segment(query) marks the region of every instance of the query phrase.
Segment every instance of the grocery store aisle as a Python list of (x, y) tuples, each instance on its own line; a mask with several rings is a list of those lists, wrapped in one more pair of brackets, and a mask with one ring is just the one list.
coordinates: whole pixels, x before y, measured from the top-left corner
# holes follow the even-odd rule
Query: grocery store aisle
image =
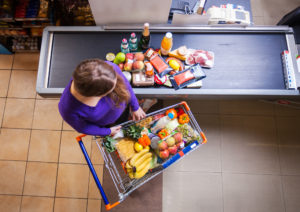
[[(11, 56), (7, 55), (0, 55), (0, 125), (1, 129), (0, 140), (0, 212), (13, 212), (17, 211), (26, 212), (47, 212), (53, 211), (57, 212), (96, 211), (100, 212), (101, 204), (100, 195), (86, 164), (85, 160), (75, 139), (78, 134), (74, 131), (62, 120), (57, 109), (58, 99), (45, 99), (36, 94), (35, 88), (39, 54), (16, 54)], [(102, 180), (103, 162), (95, 143), (92, 144), (90, 136), (84, 140), (88, 153), (92, 153), (92, 160), (96, 168)]]

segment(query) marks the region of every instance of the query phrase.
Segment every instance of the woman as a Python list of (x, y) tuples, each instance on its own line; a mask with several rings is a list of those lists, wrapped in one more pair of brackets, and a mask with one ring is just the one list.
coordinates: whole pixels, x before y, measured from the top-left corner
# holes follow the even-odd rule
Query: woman
[(114, 135), (120, 130), (121, 126), (109, 127), (115, 123), (121, 124), (120, 123), (128, 120), (129, 110), (131, 111), (133, 120), (139, 120), (145, 117), (145, 113), (139, 106), (138, 101), (129, 83), (118, 66), (110, 62), (106, 62), (99, 59), (91, 59), (80, 62), (73, 73), (73, 78), (64, 90), (59, 103), (59, 111), (64, 120), (78, 132), (90, 135), (100, 135), (98, 136)]

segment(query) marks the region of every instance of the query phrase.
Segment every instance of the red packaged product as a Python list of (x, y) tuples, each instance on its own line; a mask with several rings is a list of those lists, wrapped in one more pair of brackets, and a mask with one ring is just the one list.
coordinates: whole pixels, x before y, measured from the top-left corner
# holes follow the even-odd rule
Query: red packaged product
[(166, 70), (169, 68), (169, 67), (167, 63), (158, 55), (153, 56), (150, 60), (150, 63), (153, 65), (157, 72), (160, 76), (161, 77), (165, 75), (173, 69)]
[(194, 78), (194, 75), (190, 72), (192, 71), (188, 71), (184, 72), (175, 76), (174, 75), (174, 79), (178, 85), (184, 84), (183, 83), (188, 81)]

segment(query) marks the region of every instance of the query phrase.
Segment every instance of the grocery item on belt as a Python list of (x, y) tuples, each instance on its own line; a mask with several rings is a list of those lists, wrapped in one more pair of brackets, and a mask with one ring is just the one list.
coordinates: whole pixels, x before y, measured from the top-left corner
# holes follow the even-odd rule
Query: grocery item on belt
[(201, 66), (198, 64), (196, 64), (186, 69), (171, 76), (170, 75), (170, 80), (176, 91), (177, 90), (183, 88), (189, 85), (190, 84), (195, 82), (201, 79), (206, 77), (205, 73), (203, 72)]
[(154, 67), (156, 71), (157, 74), (161, 77), (167, 74), (172, 70), (164, 60), (162, 57), (157, 54), (158, 55), (155, 55), (150, 58), (150, 62)]
[(145, 73), (147, 77), (152, 77), (154, 74), (154, 70), (152, 64), (150, 62), (146, 61), (145, 63), (144, 61), (145, 67)]
[(189, 49), (189, 53), (185, 61), (186, 64), (191, 65), (197, 64), (197, 63), (201, 65), (201, 67), (210, 68), (212, 68), (214, 65), (214, 53), (210, 51), (198, 50)]
[(168, 53), (170, 54), (167, 54), (171, 57), (174, 57), (181, 60), (185, 61), (187, 58), (189, 51), (186, 46), (182, 46)]
[(143, 72), (136, 72), (132, 74), (132, 84), (135, 86), (153, 86), (154, 84), (154, 76), (150, 77), (147, 77), (145, 73)]
[(188, 85), (187, 88), (201, 88), (202, 86), (202, 80), (198, 80), (200, 81), (197, 81)]
[(150, 48), (144, 53), (145, 58), (149, 60), (151, 57), (158, 54), (154, 49)]
[(155, 83), (159, 85), (164, 85), (162, 84), (166, 83), (167, 79), (167, 76), (160, 77), (159, 75), (155, 74), (154, 79)]

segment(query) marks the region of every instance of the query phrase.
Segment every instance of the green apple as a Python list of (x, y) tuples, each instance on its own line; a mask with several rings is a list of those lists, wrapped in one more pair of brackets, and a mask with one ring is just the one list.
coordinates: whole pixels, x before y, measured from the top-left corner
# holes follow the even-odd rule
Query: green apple
[(166, 141), (169, 147), (176, 145), (175, 144), (175, 139), (172, 137), (170, 137), (166, 139)]

